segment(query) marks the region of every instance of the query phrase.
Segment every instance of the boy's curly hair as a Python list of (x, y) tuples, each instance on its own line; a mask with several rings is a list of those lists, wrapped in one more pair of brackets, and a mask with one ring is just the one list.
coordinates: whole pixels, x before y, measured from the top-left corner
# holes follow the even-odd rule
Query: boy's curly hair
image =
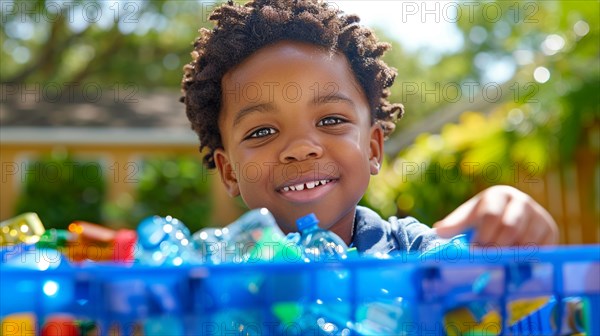
[(203, 28), (194, 43), (193, 60), (184, 67), (181, 101), (185, 103), (187, 116), (200, 140), (200, 151), (207, 147), (209, 152), (204, 155), (203, 162), (209, 168), (216, 168), (213, 156), (214, 150), (222, 147), (221, 135), (218, 127), (218, 121), (222, 96), (221, 80), (226, 72), (263, 47), (284, 40), (300, 41), (323, 47), (331, 52), (340, 52), (346, 56), (355, 76), (365, 93), (370, 106), (372, 122), (380, 123), (386, 137), (394, 130), (396, 120), (402, 116), (404, 107), (400, 104), (393, 104), (388, 101), (389, 89), (397, 75), (396, 70), (388, 66), (381, 60), (381, 56), (390, 48), (390, 44), (378, 42), (371, 29), (359, 25), (359, 18), (354, 15), (344, 15), (341, 11), (326, 3), (319, 0), (254, 0), (242, 6), (235, 4), (231, 1), (214, 10), (208, 19), (216, 21), (216, 26), (211, 30)]

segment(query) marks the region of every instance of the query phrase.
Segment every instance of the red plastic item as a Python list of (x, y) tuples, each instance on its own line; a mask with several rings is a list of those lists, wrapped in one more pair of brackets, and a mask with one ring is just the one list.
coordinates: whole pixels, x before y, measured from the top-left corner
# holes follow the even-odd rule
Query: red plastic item
[(41, 336), (80, 336), (79, 329), (75, 320), (72, 316), (66, 314), (62, 315), (54, 315), (47, 318), (45, 323), (41, 331)]
[(87, 260), (98, 261), (111, 261), (119, 263), (132, 263), (135, 258), (135, 246), (137, 239), (136, 231), (123, 229), (117, 231), (100, 225), (83, 221), (76, 221), (69, 224), (68, 231), (74, 234), (75, 240), (69, 242), (64, 253), (71, 261), (78, 262)]
[(113, 261), (119, 263), (133, 263), (135, 259), (135, 249), (137, 238), (137, 233), (133, 230), (122, 229), (117, 231), (114, 242)]

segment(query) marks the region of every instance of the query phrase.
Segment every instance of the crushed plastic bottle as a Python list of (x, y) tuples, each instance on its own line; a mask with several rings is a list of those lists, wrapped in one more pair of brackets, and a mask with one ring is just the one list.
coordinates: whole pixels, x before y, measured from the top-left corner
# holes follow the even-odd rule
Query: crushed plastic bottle
[(285, 238), (286, 242), (296, 245), (300, 245), (301, 236), (300, 233), (296, 232), (290, 232)]
[(67, 244), (75, 239), (74, 235), (70, 232), (66, 230), (52, 228), (52, 229), (47, 230), (41, 235), (40, 240), (35, 244), (39, 248), (51, 248), (59, 250), (67, 246)]
[(143, 324), (143, 334), (146, 336), (152, 336), (175, 335), (184, 335), (184, 328), (182, 319), (176, 316), (166, 314), (146, 319)]
[(213, 264), (220, 264), (223, 260), (221, 252), (225, 247), (229, 238), (227, 228), (205, 228), (193, 234), (192, 239), (195, 248), (198, 252), (203, 262), (207, 262)]
[(46, 231), (38, 245), (43, 244), (60, 250), (72, 261), (76, 262), (93, 261), (111, 261), (119, 263), (131, 263), (134, 259), (134, 251), (137, 235), (135, 231), (126, 229), (115, 230), (101, 225), (83, 221), (74, 221), (68, 227), (68, 231), (58, 230), (53, 234), (45, 234), (54, 229)]
[(301, 235), (300, 243), (304, 250), (303, 251), (306, 259), (313, 262), (318, 261), (336, 261), (346, 259), (348, 247), (342, 239), (334, 233), (330, 231), (322, 229), (318, 226), (319, 221), (313, 213), (309, 214), (309, 215), (299, 218), (296, 223)]
[(28, 212), (0, 222), (0, 246), (20, 244), (19, 243), (33, 244), (39, 241), (41, 236), (46, 231), (40, 219), (36, 213)]
[(285, 236), (275, 221), (271, 213), (266, 207), (249, 211), (223, 229), (206, 229), (194, 234), (194, 241), (203, 258), (215, 264), (229, 262), (240, 263), (244, 262), (271, 261), (282, 259), (291, 252), (285, 248), (295, 245), (286, 241)]
[(3, 246), (0, 250), (0, 261), (3, 267), (30, 269), (42, 271), (56, 269), (60, 267), (70, 267), (69, 263), (66, 257), (59, 251), (55, 249), (40, 247), (38, 247), (34, 244), (28, 244), (22, 243), (17, 245), (7, 246)]
[[(231, 224), (227, 226), (228, 233), (227, 246), (224, 259), (235, 262), (247, 262), (251, 256), (257, 257), (265, 260), (272, 259), (273, 255), (263, 255), (262, 247), (266, 241), (273, 241), (282, 240), (284, 237), (283, 233), (277, 225), (271, 213), (265, 208), (261, 208), (249, 211)], [(230, 260), (228, 250), (231, 251), (235, 251)]]
[(170, 265), (179, 266), (185, 263), (189, 264), (198, 263), (197, 253), (194, 249), (189, 230), (183, 223), (177, 219), (170, 216), (163, 217), (157, 216), (152, 216), (141, 221), (137, 228), (138, 240), (138, 251), (136, 256), (136, 260), (143, 264), (155, 266)]

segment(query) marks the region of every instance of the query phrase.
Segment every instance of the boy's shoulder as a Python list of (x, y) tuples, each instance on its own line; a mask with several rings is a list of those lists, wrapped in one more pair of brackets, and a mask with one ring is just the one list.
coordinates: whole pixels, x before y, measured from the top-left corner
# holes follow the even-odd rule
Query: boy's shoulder
[(391, 217), (387, 220), (382, 219), (376, 212), (366, 207), (361, 206), (357, 206), (356, 210), (355, 221), (354, 236), (352, 244), (360, 252), (368, 254), (398, 252), (423, 252), (441, 243), (446, 243), (448, 240), (440, 238), (431, 228), (412, 217), (399, 218), (395, 217)]

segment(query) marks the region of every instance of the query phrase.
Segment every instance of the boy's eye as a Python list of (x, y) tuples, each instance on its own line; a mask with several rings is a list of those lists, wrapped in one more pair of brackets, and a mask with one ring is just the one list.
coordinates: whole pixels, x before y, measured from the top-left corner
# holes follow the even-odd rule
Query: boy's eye
[(247, 136), (246, 139), (259, 138), (265, 137), (276, 133), (275, 129), (271, 128), (268, 128), (264, 127), (266, 128), (261, 128), (254, 131)]
[(327, 126), (336, 125), (345, 122), (345, 120), (341, 118), (337, 117), (325, 117), (318, 122), (317, 126)]

